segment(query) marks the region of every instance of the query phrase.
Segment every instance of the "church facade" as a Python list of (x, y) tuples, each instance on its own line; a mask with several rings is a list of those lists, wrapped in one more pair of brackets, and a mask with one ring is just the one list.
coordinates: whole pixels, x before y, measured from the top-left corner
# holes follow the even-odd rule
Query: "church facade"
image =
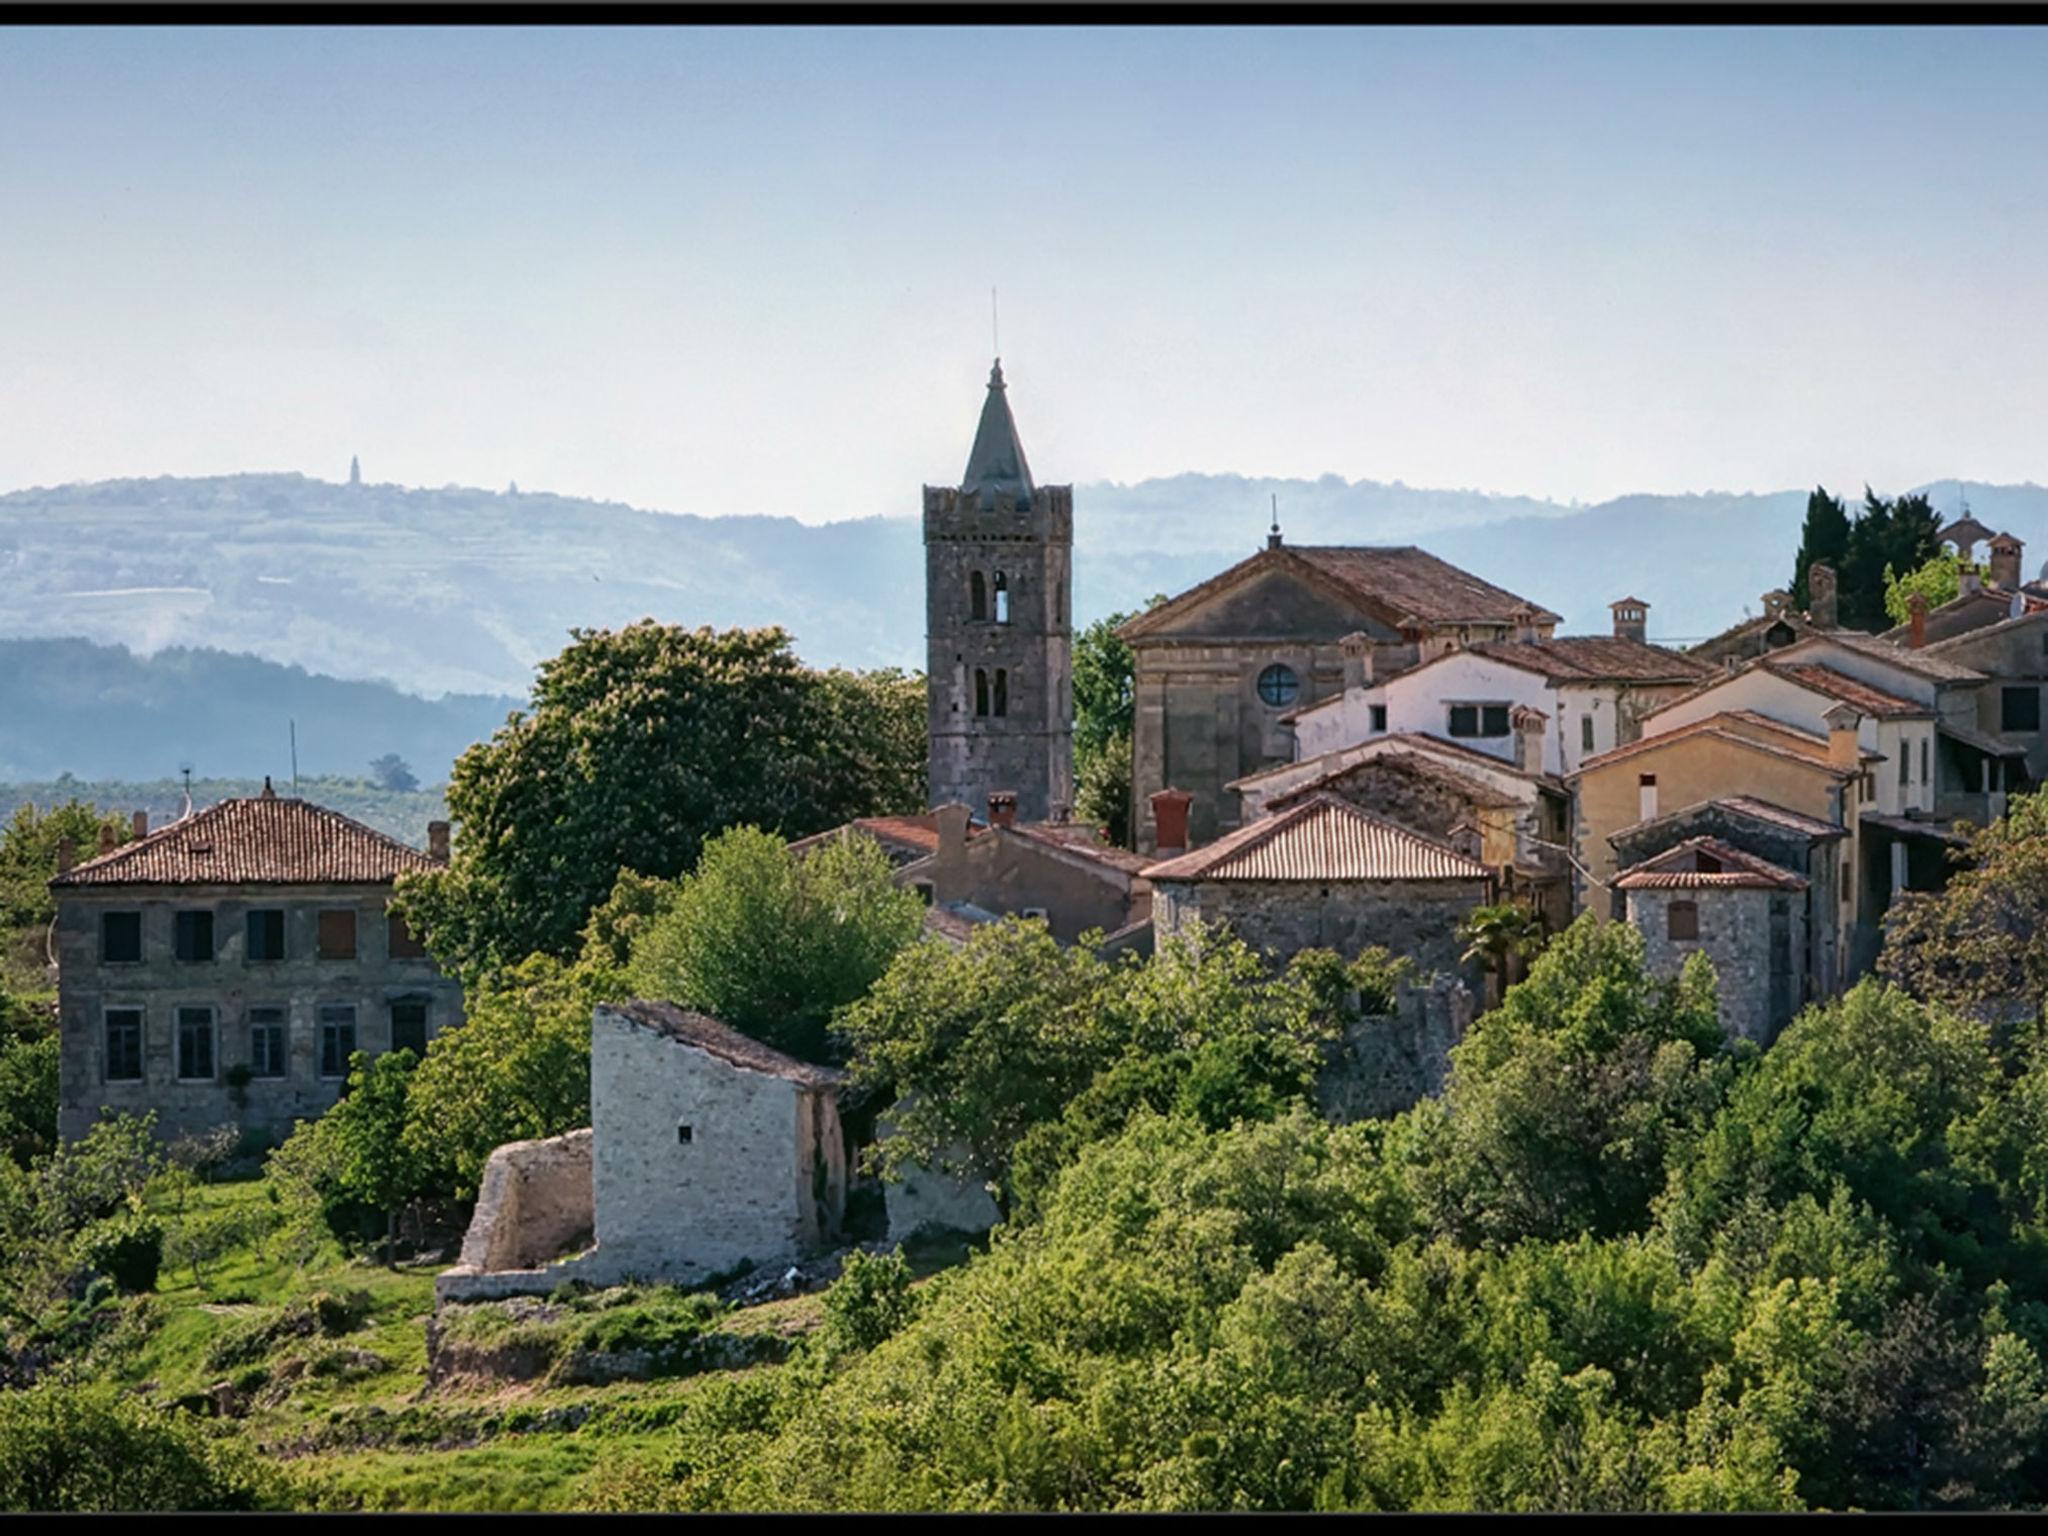
[(1017, 821), (1063, 821), (1073, 806), (1072, 607), (1072, 486), (1034, 484), (996, 360), (965, 473), (958, 488), (926, 486), (923, 492), (923, 533), (926, 561), (929, 805), (958, 803), (985, 814), (991, 794), (1013, 794)]

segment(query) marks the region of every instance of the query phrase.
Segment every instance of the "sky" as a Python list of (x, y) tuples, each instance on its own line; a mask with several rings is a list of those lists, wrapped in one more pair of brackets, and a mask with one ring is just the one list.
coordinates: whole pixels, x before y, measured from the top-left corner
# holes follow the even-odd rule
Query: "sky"
[(990, 363), (992, 285), (1012, 406), (1040, 481), (1133, 481), (1187, 471), (1381, 480), (1592, 502), (1625, 493), (2048, 479), (2048, 31), (1928, 28), (1063, 28), (361, 28), (0, 29), (0, 489), (124, 476), (281, 470), (409, 484), (539, 488), (677, 512), (788, 514), (808, 521), (917, 513), (919, 485), (959, 479)]

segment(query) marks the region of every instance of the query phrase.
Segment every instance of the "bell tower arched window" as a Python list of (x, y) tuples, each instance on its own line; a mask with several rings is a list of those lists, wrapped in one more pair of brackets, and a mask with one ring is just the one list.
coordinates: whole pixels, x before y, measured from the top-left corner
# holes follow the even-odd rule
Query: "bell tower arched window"
[(1000, 717), (1007, 715), (1007, 670), (999, 668), (995, 672), (993, 700), (993, 714)]
[(982, 573), (976, 571), (971, 574), (970, 583), (970, 618), (979, 621), (987, 619), (987, 598), (985, 581)]
[(975, 685), (975, 715), (983, 718), (989, 714), (990, 695), (987, 672), (983, 669), (977, 668), (974, 673)]
[(994, 581), (994, 621), (999, 624), (1007, 624), (1009, 620), (1009, 589), (1007, 579), (1003, 572), (997, 570)]

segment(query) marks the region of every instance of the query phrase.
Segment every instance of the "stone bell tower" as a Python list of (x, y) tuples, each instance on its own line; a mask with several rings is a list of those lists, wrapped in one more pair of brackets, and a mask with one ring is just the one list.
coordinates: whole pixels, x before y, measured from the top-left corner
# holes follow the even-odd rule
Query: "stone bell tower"
[(929, 790), (932, 806), (959, 801), (986, 817), (991, 793), (1014, 792), (1018, 821), (1064, 818), (1073, 803), (1071, 640), (1072, 486), (1035, 486), (1011, 415), (999, 358), (994, 365), (974, 442), (960, 487), (923, 487), (923, 530), (926, 564)]

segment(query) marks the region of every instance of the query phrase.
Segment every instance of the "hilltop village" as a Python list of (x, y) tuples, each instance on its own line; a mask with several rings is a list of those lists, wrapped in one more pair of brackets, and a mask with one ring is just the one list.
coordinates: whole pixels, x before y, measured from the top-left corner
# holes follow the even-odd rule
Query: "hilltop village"
[[(1842, 993), (1872, 966), (1894, 898), (1943, 885), (1956, 847), (2048, 769), (2040, 700), (2048, 675), (2048, 587), (2025, 578), (2020, 541), (1962, 518), (1940, 530), (1965, 572), (1959, 595), (1875, 636), (1838, 623), (1835, 570), (1813, 563), (1802, 610), (1785, 591), (1763, 594), (1762, 613), (1682, 651), (1652, 642), (1657, 574), (1618, 570), (1608, 632), (1567, 636), (1544, 603), (1411, 547), (1295, 547), (1276, 522), (1261, 550), (1121, 626), (1133, 660), (1132, 847), (1075, 818), (1072, 488), (1034, 479), (997, 362), (959, 484), (924, 488), (928, 795), (924, 814), (874, 814), (794, 844), (796, 855), (865, 838), (923, 903), (926, 938), (956, 948), (1005, 918), (1042, 922), (1059, 944), (1140, 956), (1227, 930), (1277, 968), (1305, 950), (1386, 951), (1410, 964), (1405, 989), (1331, 1067), (1323, 1104), (1334, 1117), (1392, 1114), (1442, 1086), (1451, 1047), (1514, 978), (1519, 936), (1555, 934), (1584, 912), (1640, 930), (1648, 967), (1671, 978), (1697, 953), (1712, 963), (1725, 1035), (1766, 1046), (1803, 1007)], [(397, 880), (448, 866), (450, 828), (436, 823), (424, 852), (269, 787), (85, 851), (66, 847), (52, 888), (61, 1024), (61, 1135), (76, 1140), (109, 1112), (154, 1113), (159, 1135), (196, 1135), (221, 1125), (276, 1136), (337, 1102), (358, 1053), (414, 1052), (463, 1023), (463, 992), (389, 904)], [(845, 1074), (789, 1055), (672, 999), (646, 998), (593, 1009), (589, 1129), (501, 1146), (484, 1171), (466, 1244), (438, 1287), (444, 1303), (649, 1278), (695, 1284), (739, 1264), (784, 1265), (835, 1246), (870, 1126), (841, 1118)], [(955, 1167), (897, 1167), (887, 1186), (888, 1235), (993, 1224), (990, 1195)]]

